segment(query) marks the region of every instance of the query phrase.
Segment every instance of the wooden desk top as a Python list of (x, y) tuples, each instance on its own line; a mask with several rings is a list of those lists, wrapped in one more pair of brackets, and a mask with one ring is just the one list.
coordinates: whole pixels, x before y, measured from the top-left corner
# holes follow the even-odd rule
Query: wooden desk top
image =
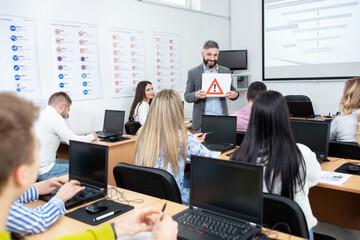
[[(41, 240), (51, 239), (62, 236), (82, 232), (90, 228), (97, 228), (105, 224), (110, 223), (123, 218), (132, 212), (133, 210), (121, 215), (115, 218), (113, 218), (103, 223), (96, 226), (92, 226), (78, 221), (63, 215), (59, 217), (59, 218), (48, 230), (43, 233), (32, 235), (27, 236), (26, 239)], [(147, 195), (142, 194), (124, 189), (117, 188), (126, 198), (129, 202), (129, 205), (134, 206), (134, 209), (139, 209), (144, 208), (161, 200), (160, 199)], [(32, 203), (27, 203), (26, 206), (33, 208), (37, 207), (45, 202), (40, 200)], [(69, 212), (73, 211), (77, 209), (85, 206), (91, 203), (90, 202), (72, 209)], [(124, 201), (118, 201), (114, 199), (112, 200), (119, 202), (123, 204), (128, 204)], [(139, 201), (133, 202), (135, 200), (144, 200), (141, 202)], [(102, 200), (99, 199), (92, 202)]]
[[(165, 213), (171, 216), (173, 216), (182, 211), (188, 208), (188, 206), (187, 206), (173, 202), (166, 200), (162, 200), (154, 203), (148, 206), (150, 208), (161, 210), (165, 203), (166, 201), (167, 205), (165, 211)], [(281, 232), (270, 230), (266, 228), (262, 228), (262, 232), (268, 235), (268, 237), (284, 240), (299, 240), (304, 238), (302, 238), (286, 234)]]
[(128, 137), (131, 139), (115, 142), (108, 142), (100, 141), (101, 139), (96, 139), (91, 143), (95, 143), (97, 144), (109, 146), (109, 147), (114, 146), (130, 143), (135, 142), (136, 140), (136, 136), (132, 135), (124, 135), (126, 134), (122, 135), (122, 137)]

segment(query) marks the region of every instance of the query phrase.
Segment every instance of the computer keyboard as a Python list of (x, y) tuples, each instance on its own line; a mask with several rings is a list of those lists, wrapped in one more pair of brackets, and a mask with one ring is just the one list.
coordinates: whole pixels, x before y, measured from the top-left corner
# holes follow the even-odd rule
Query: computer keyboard
[(233, 239), (231, 240), (240, 239), (244, 235), (251, 230), (250, 224), (246, 223), (236, 222), (229, 219), (224, 219), (214, 215), (208, 213), (204, 213), (200, 211), (187, 211), (182, 214), (174, 217), (177, 222), (186, 226), (188, 230), (207, 233), (217, 236), (218, 239)]
[[(74, 196), (71, 198), (79, 200), (93, 196), (94, 194), (101, 193), (101, 191), (99, 190), (87, 187), (87, 188), (83, 189), (85, 190), (79, 192)], [(60, 188), (58, 187), (50, 194), (53, 196), (55, 196), (56, 195)]]
[(231, 146), (228, 144), (211, 143), (208, 142), (203, 142), (202, 144), (209, 149), (215, 151), (221, 151), (225, 149), (229, 149)]

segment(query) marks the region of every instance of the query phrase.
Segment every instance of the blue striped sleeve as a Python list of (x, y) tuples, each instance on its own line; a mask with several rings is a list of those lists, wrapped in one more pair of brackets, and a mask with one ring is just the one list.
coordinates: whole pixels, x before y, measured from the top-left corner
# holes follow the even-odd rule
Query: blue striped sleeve
[(18, 201), (14, 202), (10, 209), (9, 215), (7, 219), (6, 229), (10, 232), (15, 232), (21, 234), (34, 234), (38, 233), (43, 232), (49, 228), (58, 218), (62, 214), (66, 213), (64, 202), (58, 197), (53, 197), (50, 201), (36, 208), (29, 208), (24, 205)]
[(20, 203), (23, 203), (37, 201), (39, 197), (38, 191), (36, 187), (34, 186), (32, 186), (29, 190), (22, 195), (17, 201)]

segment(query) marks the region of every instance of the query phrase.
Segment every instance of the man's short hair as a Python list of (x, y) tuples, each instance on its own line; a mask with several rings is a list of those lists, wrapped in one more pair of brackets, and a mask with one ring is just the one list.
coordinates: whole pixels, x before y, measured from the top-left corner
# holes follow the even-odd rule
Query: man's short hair
[(247, 97), (248, 101), (253, 101), (257, 95), (261, 93), (262, 92), (267, 91), (267, 87), (266, 86), (263, 82), (259, 81), (254, 81), (256, 82), (251, 83), (249, 87), (248, 88), (247, 93)]
[(10, 175), (17, 167), (23, 164), (32, 164), (33, 162), (32, 156), (35, 146), (34, 136), (31, 130), (34, 122), (38, 116), (38, 108), (32, 103), (15, 95), (16, 94), (5, 92), (0, 93), (0, 134), (1, 138), (0, 145), (0, 192), (2, 191), (5, 183), (7, 182)]
[(209, 40), (205, 42), (203, 46), (204, 51), (206, 49), (215, 48), (219, 49), (219, 47), (218, 43), (212, 40)]
[(66, 102), (67, 103), (71, 105), (72, 103), (72, 101), (70, 97), (67, 93), (63, 92), (57, 92), (53, 94), (49, 97), (48, 105), (57, 106), (58, 104)]

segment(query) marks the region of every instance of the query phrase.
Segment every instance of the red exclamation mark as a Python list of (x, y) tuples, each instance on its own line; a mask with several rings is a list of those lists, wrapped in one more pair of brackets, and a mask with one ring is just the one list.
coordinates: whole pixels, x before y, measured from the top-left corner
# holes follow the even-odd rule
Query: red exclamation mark
[(216, 92), (216, 83), (214, 83), (214, 92)]

